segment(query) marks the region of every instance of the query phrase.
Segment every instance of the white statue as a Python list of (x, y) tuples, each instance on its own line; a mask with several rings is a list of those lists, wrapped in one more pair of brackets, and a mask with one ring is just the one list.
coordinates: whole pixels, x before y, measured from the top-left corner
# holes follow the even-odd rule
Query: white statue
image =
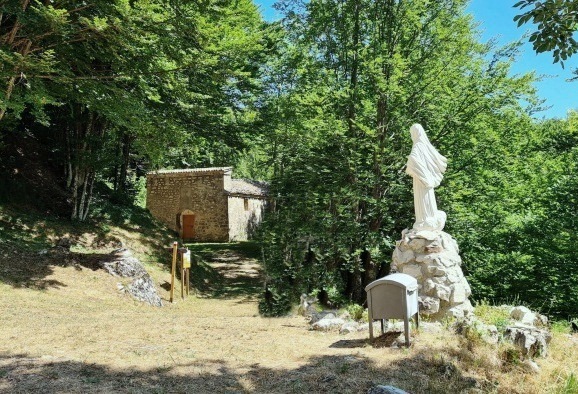
[(447, 159), (438, 152), (430, 142), (423, 128), (420, 124), (413, 124), (410, 129), (413, 146), (407, 162), (406, 173), (413, 177), (414, 206), (416, 219), (413, 228), (417, 230), (442, 230), (445, 224), (446, 218), (445, 212), (438, 210), (435, 198), (434, 188), (438, 186), (442, 180), (447, 166)]

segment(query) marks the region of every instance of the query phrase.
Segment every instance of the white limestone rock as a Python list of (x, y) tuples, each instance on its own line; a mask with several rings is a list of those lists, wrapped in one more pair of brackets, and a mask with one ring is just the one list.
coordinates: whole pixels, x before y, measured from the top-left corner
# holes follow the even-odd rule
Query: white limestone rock
[(461, 269), (461, 260), (457, 243), (450, 235), (442, 231), (410, 230), (405, 229), (402, 233), (402, 239), (397, 242), (392, 265), (396, 272), (401, 272), (415, 277), (418, 282), (421, 312), (435, 319), (442, 319), (446, 317), (465, 316), (473, 312), (473, 308), (467, 300), (471, 293), (471, 289)]
[(407, 264), (400, 268), (399, 272), (409, 275), (419, 280), (422, 276), (422, 272), (420, 266), (416, 264)]
[(359, 331), (359, 324), (355, 322), (345, 322), (341, 327), (339, 333), (342, 335), (348, 334)]
[(521, 350), (522, 355), (529, 358), (532, 358), (536, 356), (541, 356), (545, 357), (548, 353), (548, 345), (552, 337), (551, 333), (547, 330), (534, 327), (530, 325), (526, 325), (518, 323), (505, 329), (505, 337)]
[(510, 317), (514, 319), (525, 325), (540, 326), (547, 327), (548, 320), (546, 316), (537, 313), (532, 311), (528, 308), (523, 306), (517, 306), (510, 309)]
[(423, 296), (418, 296), (418, 302), (420, 313), (426, 315), (434, 315), (438, 313), (440, 308), (440, 302), (439, 298), (435, 297)]
[(434, 290), (436, 289), (436, 283), (431, 279), (427, 279), (424, 283), (422, 287), (422, 289), (424, 294), (432, 295)]
[(481, 339), (488, 343), (493, 344), (497, 344), (499, 340), (499, 331), (495, 325), (487, 325), (483, 323), (479, 320), (473, 315), (469, 315), (458, 319), (454, 324), (454, 328), (458, 334), (465, 335), (472, 330), (476, 332), (480, 335)]
[(464, 318), (473, 315), (474, 309), (469, 300), (467, 300), (462, 303), (449, 308), (444, 315), (456, 318)]
[(467, 298), (465, 286), (461, 283), (455, 283), (453, 287), (453, 290), (451, 294), (451, 302), (454, 304), (460, 304), (466, 301)]
[(311, 328), (314, 330), (321, 331), (325, 331), (336, 330), (341, 328), (345, 322), (343, 319), (335, 317), (336, 316), (330, 317), (332, 316), (327, 316), (312, 324)]
[(453, 295), (452, 289), (450, 287), (439, 284), (436, 287), (435, 295), (441, 300), (448, 301), (450, 300), (450, 295)]

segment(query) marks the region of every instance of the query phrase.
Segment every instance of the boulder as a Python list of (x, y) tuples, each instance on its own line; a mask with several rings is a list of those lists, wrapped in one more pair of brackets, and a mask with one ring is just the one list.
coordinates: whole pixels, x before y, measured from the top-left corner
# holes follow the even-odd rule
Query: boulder
[(146, 274), (146, 270), (139, 260), (133, 257), (128, 257), (113, 261), (101, 263), (101, 266), (110, 274), (114, 276), (127, 277), (140, 277)]
[(359, 330), (359, 324), (355, 322), (347, 322), (342, 325), (340, 330), (340, 334), (343, 335), (351, 333), (356, 332)]
[(536, 356), (546, 356), (548, 353), (548, 345), (552, 337), (551, 333), (548, 330), (534, 327), (534, 326), (519, 323), (512, 326), (507, 327), (505, 331), (505, 338), (512, 342), (517, 347), (521, 350), (522, 355), (525, 357), (532, 358)]
[(548, 320), (546, 316), (537, 313), (532, 311), (528, 308), (524, 306), (516, 306), (511, 308), (510, 313), (511, 318), (520, 322), (521, 324), (533, 326), (547, 326)]
[(110, 274), (114, 276), (118, 276), (128, 278), (133, 278), (133, 280), (126, 289), (121, 287), (136, 299), (154, 306), (162, 306), (162, 301), (157, 292), (156, 288), (152, 279), (142, 264), (137, 258), (133, 257), (131, 251), (125, 248), (115, 250), (111, 253), (109, 259), (100, 263), (100, 266)]
[(332, 316), (334, 317), (325, 317), (312, 324), (312, 329), (319, 331), (327, 331), (339, 329), (343, 326), (345, 322), (343, 319), (339, 318)]
[(484, 342), (492, 344), (497, 344), (500, 338), (498, 328), (494, 325), (487, 325), (480, 321), (474, 316), (470, 315), (459, 319), (455, 322), (453, 326), (455, 330), (458, 334), (466, 336), (473, 331), (477, 333)]
[(140, 301), (145, 302), (153, 306), (162, 306), (162, 301), (156, 290), (156, 288), (152, 279), (149, 274), (146, 274), (136, 279), (130, 284), (128, 288), (128, 292), (135, 298)]

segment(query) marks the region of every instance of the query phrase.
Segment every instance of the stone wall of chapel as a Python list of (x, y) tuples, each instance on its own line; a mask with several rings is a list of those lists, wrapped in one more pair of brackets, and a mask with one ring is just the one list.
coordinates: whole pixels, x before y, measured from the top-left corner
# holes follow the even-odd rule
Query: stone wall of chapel
[(195, 235), (194, 240), (208, 242), (225, 242), (229, 240), (228, 206), (227, 196), (224, 189), (224, 176), (221, 171), (197, 173), (190, 172), (184, 173), (153, 173), (147, 174), (147, 207), (153, 216), (181, 235), (180, 220), (180, 214), (186, 210), (192, 211), (195, 216), (194, 231)]
[(238, 196), (229, 196), (229, 237), (230, 241), (245, 241), (251, 238), (258, 225), (262, 220), (264, 209), (265, 211), (266, 200), (257, 198)]

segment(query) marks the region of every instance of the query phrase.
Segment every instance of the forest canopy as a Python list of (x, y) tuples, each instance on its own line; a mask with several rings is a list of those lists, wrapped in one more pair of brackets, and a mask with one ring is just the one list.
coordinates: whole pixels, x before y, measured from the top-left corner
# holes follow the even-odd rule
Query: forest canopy
[(152, 169), (234, 165), (237, 176), (269, 181), (271, 188), (271, 207), (258, 239), (263, 249), (266, 288), (260, 306), (263, 315), (284, 314), (302, 293), (314, 294), (327, 304), (364, 303), (364, 285), (389, 272), (392, 250), (402, 231), (413, 223), (411, 180), (403, 171), (411, 146), (409, 125), (421, 122), (434, 146), (450, 160), (443, 183), (436, 191), (440, 208), (449, 214), (446, 229), (460, 244), (464, 272), (472, 286), (474, 300), (510, 301), (516, 298), (542, 311), (564, 317), (578, 315), (578, 256), (573, 249), (577, 212), (578, 113), (572, 112), (565, 119), (537, 120), (541, 102), (534, 89), (535, 74), (514, 75), (511, 71), (520, 47), (516, 43), (499, 48), (480, 40), (465, 0), (310, 0), (281, 0), (275, 5), (284, 18), (276, 22), (265, 22), (251, 0), (211, 0), (200, 2), (165, 0), (104, 0), (48, 2), (16, 0), (0, 2), (0, 200), (25, 200), (39, 181), (31, 161), (36, 155), (53, 184), (44, 184), (39, 199), (53, 213), (88, 222), (100, 199), (107, 198), (118, 204), (136, 204), (144, 187), (143, 174)]

